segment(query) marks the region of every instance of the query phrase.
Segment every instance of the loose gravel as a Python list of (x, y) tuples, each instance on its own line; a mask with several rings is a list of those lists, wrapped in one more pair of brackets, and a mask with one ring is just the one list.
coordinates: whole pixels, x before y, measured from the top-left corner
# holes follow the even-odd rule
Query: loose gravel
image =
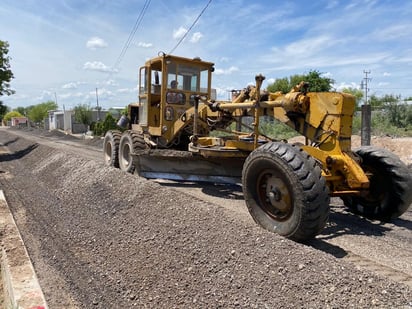
[(219, 206), (194, 198), (172, 188), (106, 167), (100, 159), (92, 160), (22, 138), (16, 138), (11, 131), (1, 130), (0, 143), (7, 146), (12, 154), (0, 154), (0, 188), (4, 191), (26, 244), (50, 308), (294, 308), (412, 308), (412, 292), (408, 287), (358, 268), (312, 247), (293, 242), (265, 231), (251, 222), (240, 222)]

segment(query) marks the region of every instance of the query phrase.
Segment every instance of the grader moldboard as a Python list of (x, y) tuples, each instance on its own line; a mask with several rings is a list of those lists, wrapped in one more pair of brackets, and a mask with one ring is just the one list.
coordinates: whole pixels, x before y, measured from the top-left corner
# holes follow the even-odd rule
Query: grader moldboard
[[(146, 62), (139, 70), (139, 102), (128, 105), (128, 115), (118, 122), (126, 130), (112, 130), (107, 132), (104, 139), (104, 159), (107, 164), (146, 178), (158, 178), (188, 181), (205, 181), (229, 183), (241, 183), (248, 210), (255, 221), (264, 228), (299, 242), (307, 241), (320, 233), (328, 220), (330, 196), (340, 196), (348, 208), (364, 217), (386, 221), (396, 218), (405, 212), (412, 202), (412, 178), (406, 166), (393, 153), (370, 146), (351, 151), (352, 118), (355, 105), (355, 98), (349, 94), (333, 92), (308, 92), (308, 84), (303, 82), (295, 87), (288, 94), (262, 92), (261, 87), (264, 77), (260, 75), (256, 76), (256, 86), (248, 86), (230, 101), (214, 101), (211, 80), (214, 64), (197, 58), (191, 59), (163, 54)], [(289, 126), (305, 137), (305, 144), (293, 144), (271, 138), (260, 132), (260, 122), (274, 119)]]

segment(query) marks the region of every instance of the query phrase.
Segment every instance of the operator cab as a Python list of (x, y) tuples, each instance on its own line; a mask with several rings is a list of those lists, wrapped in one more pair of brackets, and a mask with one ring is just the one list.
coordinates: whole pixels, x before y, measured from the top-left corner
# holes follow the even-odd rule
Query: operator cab
[(152, 136), (162, 137), (166, 143), (170, 142), (176, 135), (175, 130), (179, 130), (179, 126), (175, 127), (174, 123), (184, 120), (186, 111), (193, 107), (195, 102), (195, 97), (199, 95), (213, 100), (211, 86), (211, 76), (214, 69), (214, 63), (201, 61), (199, 57), (192, 59), (163, 54), (146, 62), (145, 66), (141, 67), (139, 73), (139, 101), (135, 108), (138, 115), (138, 119), (132, 119), (132, 130), (134, 125), (139, 127)]

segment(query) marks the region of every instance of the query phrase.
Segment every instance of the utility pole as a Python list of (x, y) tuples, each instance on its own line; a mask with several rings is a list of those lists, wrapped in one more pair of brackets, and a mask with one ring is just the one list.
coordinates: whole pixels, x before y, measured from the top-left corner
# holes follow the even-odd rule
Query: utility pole
[(97, 121), (100, 121), (100, 111), (98, 99), (98, 88), (96, 88), (96, 102), (97, 106), (96, 104), (97, 112)]
[(365, 77), (363, 79), (361, 83), (361, 89), (364, 89), (365, 93), (365, 99), (364, 103), (361, 108), (361, 145), (364, 146), (369, 146), (371, 142), (371, 107), (369, 103), (368, 105), (368, 90), (369, 92), (368, 84), (371, 80), (372, 79), (367, 76), (371, 73), (370, 69), (369, 71), (364, 70)]
[(57, 97), (57, 95), (55, 91), (54, 93), (56, 106), (58, 106)]

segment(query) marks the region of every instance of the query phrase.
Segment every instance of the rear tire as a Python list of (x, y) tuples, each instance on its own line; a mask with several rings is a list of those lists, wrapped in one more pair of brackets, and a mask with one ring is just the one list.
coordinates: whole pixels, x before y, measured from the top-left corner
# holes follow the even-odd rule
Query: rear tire
[(131, 173), (135, 172), (135, 166), (133, 158), (133, 155), (137, 150), (147, 149), (144, 139), (142, 135), (132, 131), (125, 131), (122, 136), (120, 140), (119, 153), (119, 163), (120, 169), (126, 172)]
[(121, 137), (121, 132), (117, 130), (111, 130), (106, 132), (104, 139), (103, 145), (104, 161), (106, 165), (111, 166), (118, 168), (119, 166), (119, 145)]
[(408, 209), (412, 202), (412, 176), (407, 166), (394, 154), (384, 149), (380, 149), (372, 146), (365, 146), (355, 151), (362, 159), (361, 166), (368, 176), (370, 181), (370, 187), (367, 195), (359, 197), (347, 197), (343, 199), (346, 206), (355, 213), (370, 219), (377, 219), (383, 221), (389, 221), (400, 216)]
[(321, 170), (313, 158), (297, 146), (289, 144), (275, 142), (265, 144), (252, 152), (245, 161), (242, 174), (243, 191), (248, 210), (255, 221), (264, 228), (293, 240), (301, 242), (308, 240), (319, 234), (326, 224), (329, 214), (329, 192), (325, 180), (321, 174)]

